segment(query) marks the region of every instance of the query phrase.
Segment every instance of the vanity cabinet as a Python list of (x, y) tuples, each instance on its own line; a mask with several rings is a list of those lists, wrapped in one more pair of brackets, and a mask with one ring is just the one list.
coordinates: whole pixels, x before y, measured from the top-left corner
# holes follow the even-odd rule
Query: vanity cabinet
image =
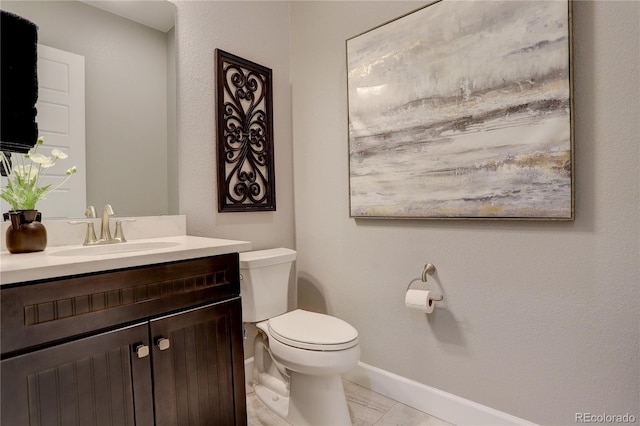
[(2, 388), (2, 424), (11, 425), (242, 425), (246, 424), (241, 307), (239, 295), (238, 254), (224, 255), (57, 279), (3, 286), (1, 296), (2, 312), (2, 360), (0, 364)]

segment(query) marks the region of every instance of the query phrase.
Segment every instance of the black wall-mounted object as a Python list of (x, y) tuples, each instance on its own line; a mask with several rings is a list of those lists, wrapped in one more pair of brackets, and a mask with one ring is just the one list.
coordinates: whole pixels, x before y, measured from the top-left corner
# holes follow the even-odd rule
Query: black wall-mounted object
[(3, 10), (1, 14), (0, 29), (1, 102), (0, 141), (0, 151), (26, 153), (35, 145), (38, 137), (38, 127), (36, 121), (36, 109), (35, 104), (38, 98), (37, 57), (37, 50), (38, 30), (35, 24), (19, 16)]
[(273, 131), (272, 70), (216, 48), (217, 132), (218, 201), (218, 212), (269, 211), (276, 211)]

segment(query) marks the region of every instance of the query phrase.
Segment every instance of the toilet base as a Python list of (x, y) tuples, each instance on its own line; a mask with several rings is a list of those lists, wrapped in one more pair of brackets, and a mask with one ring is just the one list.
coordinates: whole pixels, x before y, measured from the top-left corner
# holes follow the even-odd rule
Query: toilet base
[(307, 425), (312, 426), (352, 426), (342, 382), (341, 376), (313, 376), (291, 372), (289, 397), (284, 396), (264, 385), (256, 383), (254, 388), (257, 398), (272, 412), (291, 424), (297, 426)]
[(291, 372), (289, 411), (286, 420), (293, 425), (352, 426), (341, 377), (337, 375), (331, 376), (317, 376), (307, 375)]
[(253, 389), (259, 401), (273, 413), (284, 420), (286, 420), (289, 407), (289, 396), (284, 396), (274, 391), (267, 386), (256, 383)]

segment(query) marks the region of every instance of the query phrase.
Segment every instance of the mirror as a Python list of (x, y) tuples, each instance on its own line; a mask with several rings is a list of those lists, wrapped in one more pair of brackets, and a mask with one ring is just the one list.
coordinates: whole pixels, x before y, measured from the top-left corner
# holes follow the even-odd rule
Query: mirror
[[(85, 66), (86, 201), (100, 212), (104, 204), (111, 204), (118, 216), (140, 216), (177, 214), (176, 104), (175, 63), (175, 5), (165, 0), (142, 1), (2, 1), (2, 8), (38, 24), (38, 43), (84, 56)], [(71, 155), (64, 164), (74, 165)], [(84, 209), (71, 216), (83, 217)]]

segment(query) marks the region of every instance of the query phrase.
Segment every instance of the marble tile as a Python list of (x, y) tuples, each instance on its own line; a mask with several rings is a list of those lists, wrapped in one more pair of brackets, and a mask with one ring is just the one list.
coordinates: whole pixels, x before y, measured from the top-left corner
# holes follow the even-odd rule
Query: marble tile
[[(351, 382), (343, 380), (349, 411), (354, 425), (359, 426), (454, 426), (437, 418), (412, 408)], [(248, 426), (291, 426), (264, 407), (253, 391), (248, 391), (247, 396)]]
[(395, 401), (348, 381), (343, 380), (349, 411), (354, 425), (360, 426), (373, 425), (396, 403)]
[(375, 423), (375, 426), (452, 426), (451, 424), (410, 407), (397, 402), (379, 421)]

